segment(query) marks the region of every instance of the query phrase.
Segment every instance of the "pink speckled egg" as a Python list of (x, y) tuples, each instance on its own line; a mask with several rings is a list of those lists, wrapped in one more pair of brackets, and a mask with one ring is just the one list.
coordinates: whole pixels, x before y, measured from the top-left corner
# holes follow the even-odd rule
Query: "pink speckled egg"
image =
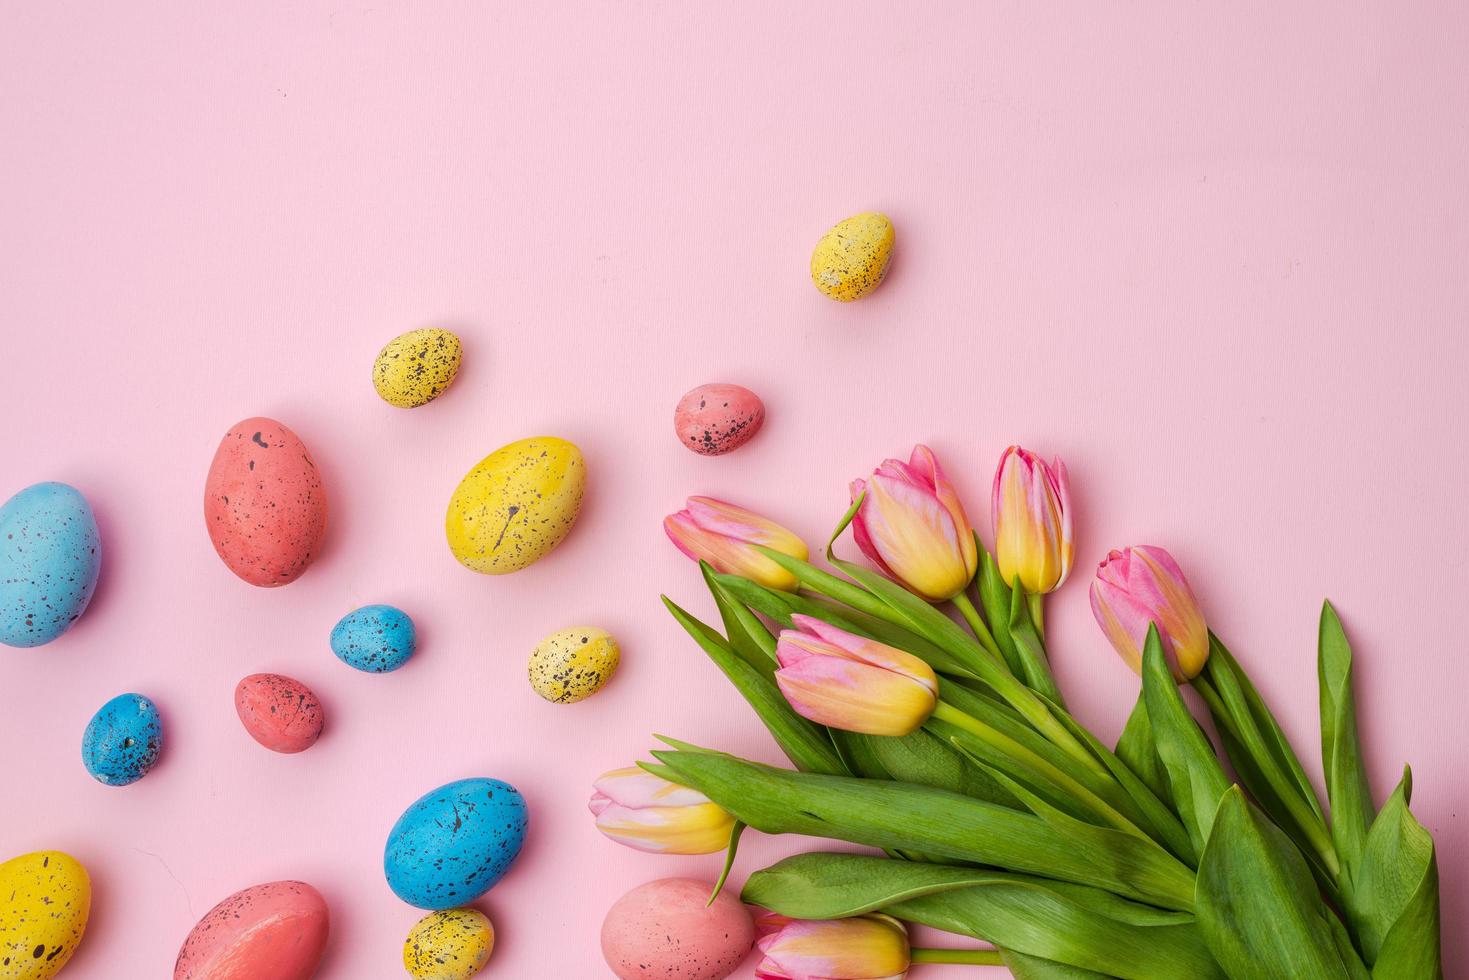
[(329, 911), (321, 895), (310, 885), (295, 881), (280, 881), (253, 886), (238, 892), (219, 903), (198, 922), (184, 942), (174, 968), (173, 980), (308, 980), (315, 974), (329, 933)]
[(681, 442), (697, 453), (714, 456), (730, 452), (744, 445), (760, 430), (765, 417), (764, 405), (756, 393), (737, 385), (716, 383), (703, 385), (685, 394), (679, 401), (674, 414), (675, 430)]
[(273, 751), (288, 754), (304, 751), (316, 742), (323, 728), (324, 712), (318, 699), (308, 687), (295, 679), (279, 674), (259, 673), (244, 677), (235, 689), (235, 706), (244, 728), (259, 744)]
[(650, 882), (633, 889), (615, 903), (605, 918), (600, 938), (605, 960), (621, 980), (717, 980), (728, 977), (742, 962), (754, 944), (755, 930), (750, 913), (729, 890), (722, 891), (711, 907), (706, 907), (713, 883), (686, 878), (670, 878)]
[(249, 418), (232, 427), (219, 445), (207, 475), (204, 500), (206, 526), (217, 553), (232, 572), (252, 585), (267, 587), (283, 585), (295, 580), (317, 556), (326, 527), (327, 505), (319, 473), (303, 442), (285, 425), (267, 418)]

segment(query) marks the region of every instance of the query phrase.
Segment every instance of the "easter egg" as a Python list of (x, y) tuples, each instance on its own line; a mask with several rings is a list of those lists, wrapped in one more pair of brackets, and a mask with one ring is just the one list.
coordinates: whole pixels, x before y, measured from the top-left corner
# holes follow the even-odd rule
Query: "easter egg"
[(97, 781), (106, 785), (121, 786), (136, 782), (148, 773), (157, 762), (163, 745), (163, 731), (157, 707), (148, 697), (128, 692), (109, 700), (95, 714), (83, 732), (82, 757), (87, 770)]
[(601, 932), (601, 946), (606, 963), (621, 980), (721, 980), (735, 971), (750, 951), (755, 939), (755, 928), (749, 912), (729, 890), (723, 890), (711, 905), (706, 904), (713, 889), (712, 883), (686, 878), (669, 878), (642, 884), (619, 899), (607, 913)]
[(428, 403), (443, 393), (456, 377), (461, 361), (461, 343), (457, 335), (448, 330), (430, 328), (410, 331), (393, 338), (382, 348), (373, 365), (373, 382), (380, 397), (389, 404), (402, 408), (414, 408)]
[(432, 912), (420, 920), (409, 932), (403, 951), (404, 965), (410, 975), (418, 980), (466, 980), (479, 972), (489, 960), (494, 944), (494, 931), (489, 919), (477, 910), (468, 907)]
[(407, 614), (392, 606), (379, 604), (361, 607), (347, 614), (333, 628), (330, 641), (333, 652), (341, 661), (361, 671), (377, 673), (390, 672), (402, 667), (412, 657), (416, 647), (416, 635), (413, 621)]
[(524, 797), (509, 784), (494, 779), (472, 778), (449, 783), (421, 797), (406, 810), (389, 833), (384, 855), (384, 869), (389, 886), (400, 899), (419, 908), (441, 910), (463, 905), (485, 893), (504, 876), (521, 850), (529, 816)]
[(42, 851), (16, 857), (0, 864), (0, 980), (47, 980), (61, 971), (78, 947), (88, 922), (92, 888), (85, 868), (71, 856), (57, 851)]
[(304, 751), (316, 742), (323, 728), (324, 713), (320, 702), (308, 687), (295, 679), (280, 674), (258, 673), (243, 678), (237, 685), (234, 698), (237, 713), (245, 729), (256, 742), (272, 751), (289, 754)]
[(327, 503), (318, 470), (303, 442), (285, 425), (267, 418), (249, 418), (232, 427), (219, 445), (207, 474), (204, 498), (205, 522), (216, 551), (229, 569), (249, 584), (265, 587), (285, 585), (299, 577), (319, 553), (326, 526)]
[(765, 417), (765, 410), (761, 399), (748, 389), (733, 384), (705, 384), (683, 395), (675, 409), (674, 422), (677, 435), (685, 446), (702, 455), (721, 455), (743, 446), (760, 430)]
[(894, 242), (894, 227), (886, 216), (874, 211), (844, 219), (823, 236), (813, 252), (811, 260), (811, 277), (818, 289), (829, 297), (842, 302), (854, 301), (876, 289), (886, 275)]
[(15, 647), (32, 647), (51, 642), (67, 630), (85, 611), (93, 595), (100, 570), (101, 550), (98, 528), (90, 505), (78, 490), (64, 483), (48, 482), (26, 487), (0, 506), (0, 643)]
[(486, 574), (504, 574), (524, 568), (550, 552), (566, 537), (578, 515), (585, 482), (585, 464), (581, 453), (574, 444), (555, 437), (534, 437), (506, 445), (483, 459), (463, 478), (450, 499), (445, 525), (448, 542), (453, 555), (468, 568)]
[(601, 689), (618, 667), (620, 652), (616, 640), (604, 630), (591, 627), (574, 627), (551, 634), (535, 647), (529, 659), (529, 675), (532, 688), (545, 700), (555, 703), (572, 703), (585, 699)]
[(311, 885), (297, 881), (278, 881), (245, 888), (223, 900), (201, 918), (186, 938), (177, 957), (173, 980), (308, 980), (316, 973), (329, 933), (329, 910), (322, 896)]

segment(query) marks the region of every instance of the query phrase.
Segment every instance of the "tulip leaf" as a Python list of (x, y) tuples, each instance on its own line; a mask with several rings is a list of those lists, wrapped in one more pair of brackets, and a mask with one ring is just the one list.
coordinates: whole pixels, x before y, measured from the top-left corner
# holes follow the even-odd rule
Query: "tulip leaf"
[(845, 768), (851, 775), (869, 779), (877, 779), (886, 780), (892, 777), (872, 747), (867, 736), (857, 733), (829, 728), (828, 733), (837, 753), (843, 761)]
[(755, 669), (768, 676), (772, 676), (777, 666), (775, 639), (759, 620), (714, 580), (712, 567), (701, 560), (700, 568), (721, 615), (729, 647)]
[(1352, 653), (1340, 620), (1330, 602), (1324, 602), (1319, 629), (1318, 660), (1320, 715), (1323, 767), (1331, 817), (1329, 828), (1347, 880), (1348, 891), (1366, 843), (1368, 828), (1374, 817), (1368, 778), (1361, 756), (1352, 686), (1353, 664)]
[(721, 872), (714, 885), (705, 907), (711, 907), (722, 891), (732, 870), (737, 855), (739, 843), (746, 825), (737, 820), (732, 824), (731, 835), (726, 850), (726, 855)]
[(864, 736), (871, 750), (885, 770), (898, 780), (942, 789), (1008, 806), (1018, 805), (1018, 801), (981, 768), (970, 763), (944, 741), (922, 728), (900, 737)]
[(1166, 804), (1171, 804), (1172, 800), (1167, 773), (1158, 754), (1151, 725), (1148, 718), (1144, 693), (1140, 689), (1138, 699), (1119, 738), (1115, 751), (1116, 756)]
[(1150, 626), (1145, 644), (1142, 668), (1143, 688), (1148, 718), (1152, 725), (1158, 754), (1168, 774), (1173, 800), (1197, 852), (1202, 852), (1219, 801), (1230, 785), (1207, 739), (1185, 705), (1165, 659), (1156, 626)]
[(823, 729), (797, 714), (789, 705), (771, 678), (734, 653), (723, 637), (664, 596), (663, 601), (674, 617), (693, 638), (751, 706), (792, 763), (804, 771), (837, 774), (847, 771)]
[(1027, 595), (1021, 587), (1018, 575), (1012, 585), (1011, 602), (1008, 617), (1008, 631), (1021, 666), (1021, 676), (1027, 685), (1057, 705), (1064, 707), (1064, 702), (1049, 665), (1043, 639), (1031, 614)]
[(1349, 913), (1366, 959), (1373, 967), (1373, 977), (1382, 980), (1412, 980), (1442, 976), (1438, 876), (1433, 838), (1408, 810), (1411, 793), (1411, 771), (1406, 769), (1403, 778), (1368, 830), (1360, 863), (1350, 898)]
[(1238, 980), (1330, 980), (1360, 976), (1364, 969), (1351, 950), (1343, 951), (1337, 943), (1331, 917), (1305, 860), (1293, 842), (1260, 811), (1250, 804), (1236, 785), (1226, 793), (1211, 824), (1212, 829), (1199, 866), (1196, 913), (1207, 944), (1229, 976)]
[(699, 790), (756, 830), (766, 833), (795, 833), (932, 856), (937, 861), (982, 863), (1101, 888), (1162, 907), (1187, 910), (1192, 902), (1193, 874), (1168, 855), (1146, 841), (1117, 832), (1070, 837), (1036, 816), (996, 804), (920, 785), (786, 771), (730, 757), (696, 752), (658, 751), (653, 756), (675, 773), (675, 781)]
[(977, 584), (980, 601), (994, 638), (1013, 676), (1024, 677), (1024, 670), (1010, 634), (1009, 623), (1012, 600), (1010, 587), (1004, 582), (994, 558), (975, 533), (975, 542), (979, 557)]
[(1072, 966), (1014, 951), (1001, 949), (1002, 960), (1014, 980), (1111, 980), (1110, 975)]
[(900, 918), (967, 935), (1016, 952), (1107, 975), (1153, 980), (1161, 976), (1223, 977), (1206, 948), (1193, 916), (1127, 901), (1105, 891), (1004, 872), (892, 861), (860, 855), (815, 853), (787, 859), (750, 877), (741, 898), (791, 917), (824, 919), (880, 910)]

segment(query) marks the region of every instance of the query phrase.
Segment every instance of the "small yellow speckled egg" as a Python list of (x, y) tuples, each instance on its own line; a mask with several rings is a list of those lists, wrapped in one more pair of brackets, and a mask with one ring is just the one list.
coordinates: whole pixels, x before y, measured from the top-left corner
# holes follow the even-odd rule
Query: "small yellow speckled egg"
[(536, 646), (529, 659), (529, 675), (532, 688), (545, 700), (555, 703), (575, 703), (593, 695), (606, 684), (620, 663), (620, 651), (616, 640), (604, 630), (591, 627), (575, 627), (557, 632), (547, 637)]
[(408, 973), (418, 980), (464, 980), (477, 974), (490, 959), (495, 939), (492, 924), (485, 915), (471, 908), (458, 908), (433, 912), (418, 921), (410, 931), (404, 945), (403, 960)]
[(570, 442), (554, 437), (534, 437), (506, 445), (480, 461), (461, 481), (451, 498), (445, 520), (446, 537), (452, 553), (466, 567), (484, 574), (504, 574), (522, 569), (549, 553), (568, 535), (578, 515), (585, 483), (586, 467), (580, 450)]
[(62, 970), (80, 943), (89, 918), (91, 891), (89, 875), (80, 863), (63, 852), (45, 851), (22, 855), (0, 864), (0, 977), (4, 980), (48, 980)]
[(461, 342), (455, 333), (444, 329), (428, 328), (410, 331), (393, 338), (380, 351), (373, 365), (373, 379), (377, 392), (384, 401), (401, 408), (414, 408), (428, 403), (444, 392), (456, 377), (461, 361)]
[(892, 223), (885, 215), (877, 212), (868, 212), (843, 220), (823, 236), (813, 252), (811, 260), (811, 277), (818, 289), (831, 298), (843, 302), (850, 302), (869, 294), (883, 281), (891, 258), (895, 235)]

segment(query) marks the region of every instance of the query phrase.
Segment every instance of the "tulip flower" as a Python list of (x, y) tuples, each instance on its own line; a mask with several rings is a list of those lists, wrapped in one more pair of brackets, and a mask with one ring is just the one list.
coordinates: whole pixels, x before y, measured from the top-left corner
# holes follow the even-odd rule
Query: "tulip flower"
[(1180, 682), (1192, 679), (1202, 670), (1209, 655), (1209, 636), (1200, 607), (1180, 567), (1164, 548), (1139, 546), (1111, 552), (1099, 567), (1091, 589), (1091, 603), (1096, 620), (1118, 653), (1136, 672), (1141, 672), (1142, 652), (1150, 624), (1155, 624), (1173, 675)]
[(803, 615), (791, 616), (795, 628), (780, 632), (776, 655), (780, 666), (774, 675), (782, 693), (798, 714), (818, 723), (843, 730), (876, 735), (907, 735), (923, 724), (936, 709), (938, 685), (933, 669), (918, 657), (882, 643), (841, 630), (821, 620)]
[(795, 576), (752, 546), (759, 545), (804, 561), (808, 556), (807, 546), (793, 532), (759, 515), (729, 503), (706, 497), (688, 497), (686, 508), (664, 519), (664, 528), (668, 536), (683, 553), (693, 559), (706, 561), (719, 572), (741, 576), (771, 588), (794, 592), (798, 584)]
[(597, 828), (607, 837), (633, 848), (647, 852), (690, 855), (711, 853), (724, 849), (729, 843), (734, 823), (731, 815), (700, 792), (674, 783), (636, 767), (607, 771), (595, 781), (589, 809), (595, 815)]
[(1049, 465), (1036, 455), (1018, 446), (1011, 446), (1003, 454), (995, 475), (992, 496), (992, 511), (996, 562), (1003, 580), (1010, 586), (1018, 577), (1023, 590), (1032, 596), (1052, 592), (1066, 580), (1072, 564), (1074, 552), (1068, 475), (1064, 464), (1058, 457)]
[(866, 493), (851, 524), (859, 549), (887, 575), (930, 602), (950, 600), (963, 591), (975, 575), (979, 563), (972, 530), (959, 500), (930, 449), (921, 445), (914, 448), (908, 464), (889, 458), (866, 480), (854, 480), (850, 487), (853, 502)]
[(776, 915), (765, 915), (757, 922), (763, 936), (757, 944), (764, 957), (756, 967), (756, 980), (900, 980), (907, 975), (911, 960), (909, 941), (904, 924), (881, 912), (849, 918), (819, 921), (793, 919)]

